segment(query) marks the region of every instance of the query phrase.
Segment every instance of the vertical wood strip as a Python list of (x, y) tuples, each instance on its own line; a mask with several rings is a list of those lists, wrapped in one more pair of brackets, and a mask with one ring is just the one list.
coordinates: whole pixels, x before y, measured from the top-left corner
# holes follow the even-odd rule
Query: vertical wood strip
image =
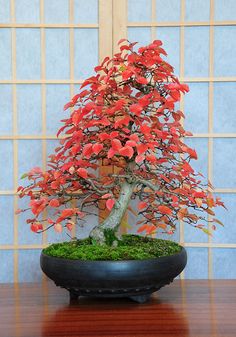
[[(112, 25), (113, 7), (113, 0), (99, 0), (99, 57), (99, 63), (107, 56), (112, 57), (113, 53), (113, 29)], [(100, 222), (107, 217), (108, 213), (105, 208), (105, 203), (100, 201), (99, 206), (100, 207), (99, 214), (99, 220)], [(101, 165), (99, 169), (99, 174), (101, 177), (109, 173), (113, 173), (113, 170), (107, 166), (103, 166), (101, 161)]]
[[(46, 170), (47, 155), (47, 151), (46, 128), (46, 84), (42, 82), (41, 87), (41, 101), (42, 133), (42, 137), (45, 139), (42, 139), (42, 166), (43, 170)], [(45, 28), (41, 27), (43, 28), (40, 28), (40, 40), (41, 62), (41, 80), (44, 81), (46, 80), (46, 59), (45, 52), (46, 48), (45, 43)], [(44, 0), (40, 0), (39, 6), (41, 7), (39, 9), (40, 13), (40, 23), (43, 24), (44, 22)], [(45, 245), (47, 244), (47, 233), (46, 231), (42, 233), (42, 244)], [(45, 289), (47, 289), (47, 279), (45, 274), (43, 274), (42, 277), (42, 283)], [(43, 217), (47, 219), (47, 210), (46, 210), (44, 211), (43, 212)], [(47, 224), (42, 225), (47, 227)]]
[[(180, 58), (180, 77), (183, 78), (184, 76), (184, 27), (183, 25), (180, 28), (180, 52), (179, 56)], [(184, 244), (184, 223), (181, 219), (180, 222), (180, 229), (179, 240), (181, 244)], [(181, 15), (180, 20), (182, 25), (184, 22), (185, 20), (185, 0), (181, 0)], [(180, 102), (180, 110), (184, 112), (184, 97), (182, 94)], [(184, 271), (180, 274), (180, 278), (183, 279), (184, 279)], [(184, 120), (182, 117), (181, 121), (182, 125), (184, 124)]]
[[(73, 97), (75, 93), (74, 86), (74, 82), (73, 84), (74, 78), (74, 28), (70, 28), (69, 32), (69, 36), (70, 56), (70, 79), (72, 83), (70, 83), (70, 97)], [(70, 24), (73, 24), (74, 22), (74, 0), (69, 0), (69, 20)], [(73, 226), (71, 233), (72, 238), (76, 237), (76, 226)], [(76, 200), (72, 200), (71, 203), (71, 207), (76, 207)], [(75, 218), (73, 220), (75, 223)]]
[(119, 47), (117, 45), (118, 41), (123, 38), (127, 38), (127, 5), (128, 1), (126, 0), (122, 0), (116, 1), (118, 0), (113, 0), (113, 53), (115, 53), (119, 51)]
[(113, 31), (112, 24), (112, 17), (113, 1), (111, 0), (99, 0), (99, 62), (101, 62), (106, 56), (110, 56), (111, 57), (113, 53), (112, 44)]
[[(213, 65), (214, 59), (214, 25), (213, 27), (214, 19), (214, 0), (210, 0), (210, 12), (209, 45), (209, 76), (211, 79), (214, 75), (214, 63)], [(208, 109), (209, 107), (208, 116), (208, 131), (210, 134), (213, 133), (213, 82), (209, 82), (209, 102)], [(212, 181), (213, 173), (213, 138), (209, 136), (208, 143), (208, 178), (211, 182)], [(212, 250), (209, 246), (208, 251), (208, 279), (212, 279), (213, 275), (212, 254)], [(210, 236), (208, 236), (208, 240), (209, 244), (213, 241), (212, 240)], [(208, 216), (208, 220), (211, 220), (211, 216), (209, 214)], [(210, 226), (210, 221), (208, 226), (209, 228)]]
[[(14, 181), (13, 183), (15, 192), (17, 190), (18, 182), (18, 143), (17, 139), (13, 139), (13, 163)], [(16, 28), (11, 28), (11, 36), (12, 42), (11, 40), (12, 60), (12, 81), (16, 80)], [(12, 92), (13, 114), (13, 134), (15, 137), (18, 133), (17, 120), (17, 99), (16, 84), (12, 84)], [(14, 216), (13, 220), (14, 224), (14, 247), (18, 246), (18, 218), (15, 211), (18, 207), (18, 196), (14, 195)], [(14, 248), (14, 283), (18, 282), (18, 250)], [(10, 5), (11, 17), (11, 21), (13, 25), (15, 22), (15, 1), (11, 0)]]
[[(42, 137), (45, 139), (42, 139), (42, 166), (43, 170), (46, 170), (47, 152), (46, 131), (46, 84), (42, 82), (41, 87), (41, 100), (42, 128)], [(46, 67), (45, 46), (45, 28), (40, 28), (41, 43), (40, 47), (41, 53), (41, 77), (42, 81), (46, 81)], [(40, 23), (43, 24), (44, 22), (44, 0), (40, 0)], [(45, 244), (47, 243), (47, 232), (43, 232), (42, 237), (42, 243)], [(47, 211), (43, 212), (44, 217), (47, 217)]]
[[(118, 0), (120, 1), (113, 0), (113, 54), (119, 51), (118, 41), (123, 38), (127, 38), (127, 23), (128, 25), (127, 12), (128, 0)], [(120, 227), (121, 233), (123, 233), (127, 232), (128, 224), (128, 214), (126, 213), (122, 219)], [(114, 173), (116, 173), (116, 167), (114, 167)]]
[(156, 31), (157, 29), (154, 24), (156, 21), (156, 0), (152, 0), (151, 5), (151, 19), (152, 23), (151, 30), (151, 41), (152, 41), (156, 39)]

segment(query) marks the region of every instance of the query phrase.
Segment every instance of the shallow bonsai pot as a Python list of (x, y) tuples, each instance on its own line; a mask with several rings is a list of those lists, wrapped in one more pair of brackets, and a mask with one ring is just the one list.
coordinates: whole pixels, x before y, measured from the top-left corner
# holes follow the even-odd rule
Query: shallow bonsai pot
[(42, 270), (48, 277), (54, 281), (56, 285), (66, 289), (70, 292), (70, 299), (76, 299), (80, 296), (107, 297), (128, 297), (140, 303), (146, 302), (149, 298), (151, 294), (167, 284), (171, 283), (175, 277), (179, 275), (186, 265), (187, 261), (187, 257), (186, 250), (182, 247), (181, 251), (173, 255), (151, 259), (143, 260), (102, 261), (94, 261), (72, 260), (48, 256), (41, 252), (40, 262)]

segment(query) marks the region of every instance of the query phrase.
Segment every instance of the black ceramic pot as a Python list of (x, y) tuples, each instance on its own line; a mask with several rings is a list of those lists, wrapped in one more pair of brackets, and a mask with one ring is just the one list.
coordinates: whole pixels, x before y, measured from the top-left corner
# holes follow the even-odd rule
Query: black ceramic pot
[(105, 261), (93, 261), (71, 260), (48, 256), (41, 253), (40, 263), (43, 271), (48, 277), (54, 281), (56, 285), (67, 289), (70, 293), (71, 300), (76, 299), (80, 296), (113, 297), (128, 297), (140, 303), (146, 302), (152, 293), (158, 290), (165, 285), (173, 281), (174, 278), (179, 275), (186, 265), (187, 261), (187, 257), (186, 250), (182, 247), (181, 251), (176, 254), (164, 257), (144, 260)]

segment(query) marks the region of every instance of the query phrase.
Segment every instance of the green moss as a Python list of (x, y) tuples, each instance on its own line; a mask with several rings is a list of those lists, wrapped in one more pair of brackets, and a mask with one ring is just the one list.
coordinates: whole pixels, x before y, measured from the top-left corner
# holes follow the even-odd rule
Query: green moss
[(107, 245), (97, 245), (93, 243), (90, 238), (75, 241), (53, 244), (43, 250), (44, 254), (51, 256), (69, 259), (92, 260), (111, 260), (115, 261), (122, 260), (139, 260), (171, 255), (179, 252), (182, 248), (176, 243), (168, 240), (156, 239), (134, 235), (123, 235), (121, 240), (117, 241), (119, 246), (115, 247)]

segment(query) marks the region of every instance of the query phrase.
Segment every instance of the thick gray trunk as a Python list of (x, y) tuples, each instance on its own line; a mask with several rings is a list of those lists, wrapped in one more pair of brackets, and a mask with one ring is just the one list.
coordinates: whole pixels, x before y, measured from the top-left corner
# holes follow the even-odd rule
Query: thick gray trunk
[(91, 232), (89, 236), (93, 238), (100, 244), (105, 242), (105, 238), (103, 232), (105, 228), (113, 229), (117, 231), (120, 225), (122, 219), (126, 211), (135, 186), (135, 182), (131, 184), (125, 181), (122, 185), (119, 197), (114, 206), (111, 212), (107, 218), (99, 225), (95, 227), (94, 228)]

